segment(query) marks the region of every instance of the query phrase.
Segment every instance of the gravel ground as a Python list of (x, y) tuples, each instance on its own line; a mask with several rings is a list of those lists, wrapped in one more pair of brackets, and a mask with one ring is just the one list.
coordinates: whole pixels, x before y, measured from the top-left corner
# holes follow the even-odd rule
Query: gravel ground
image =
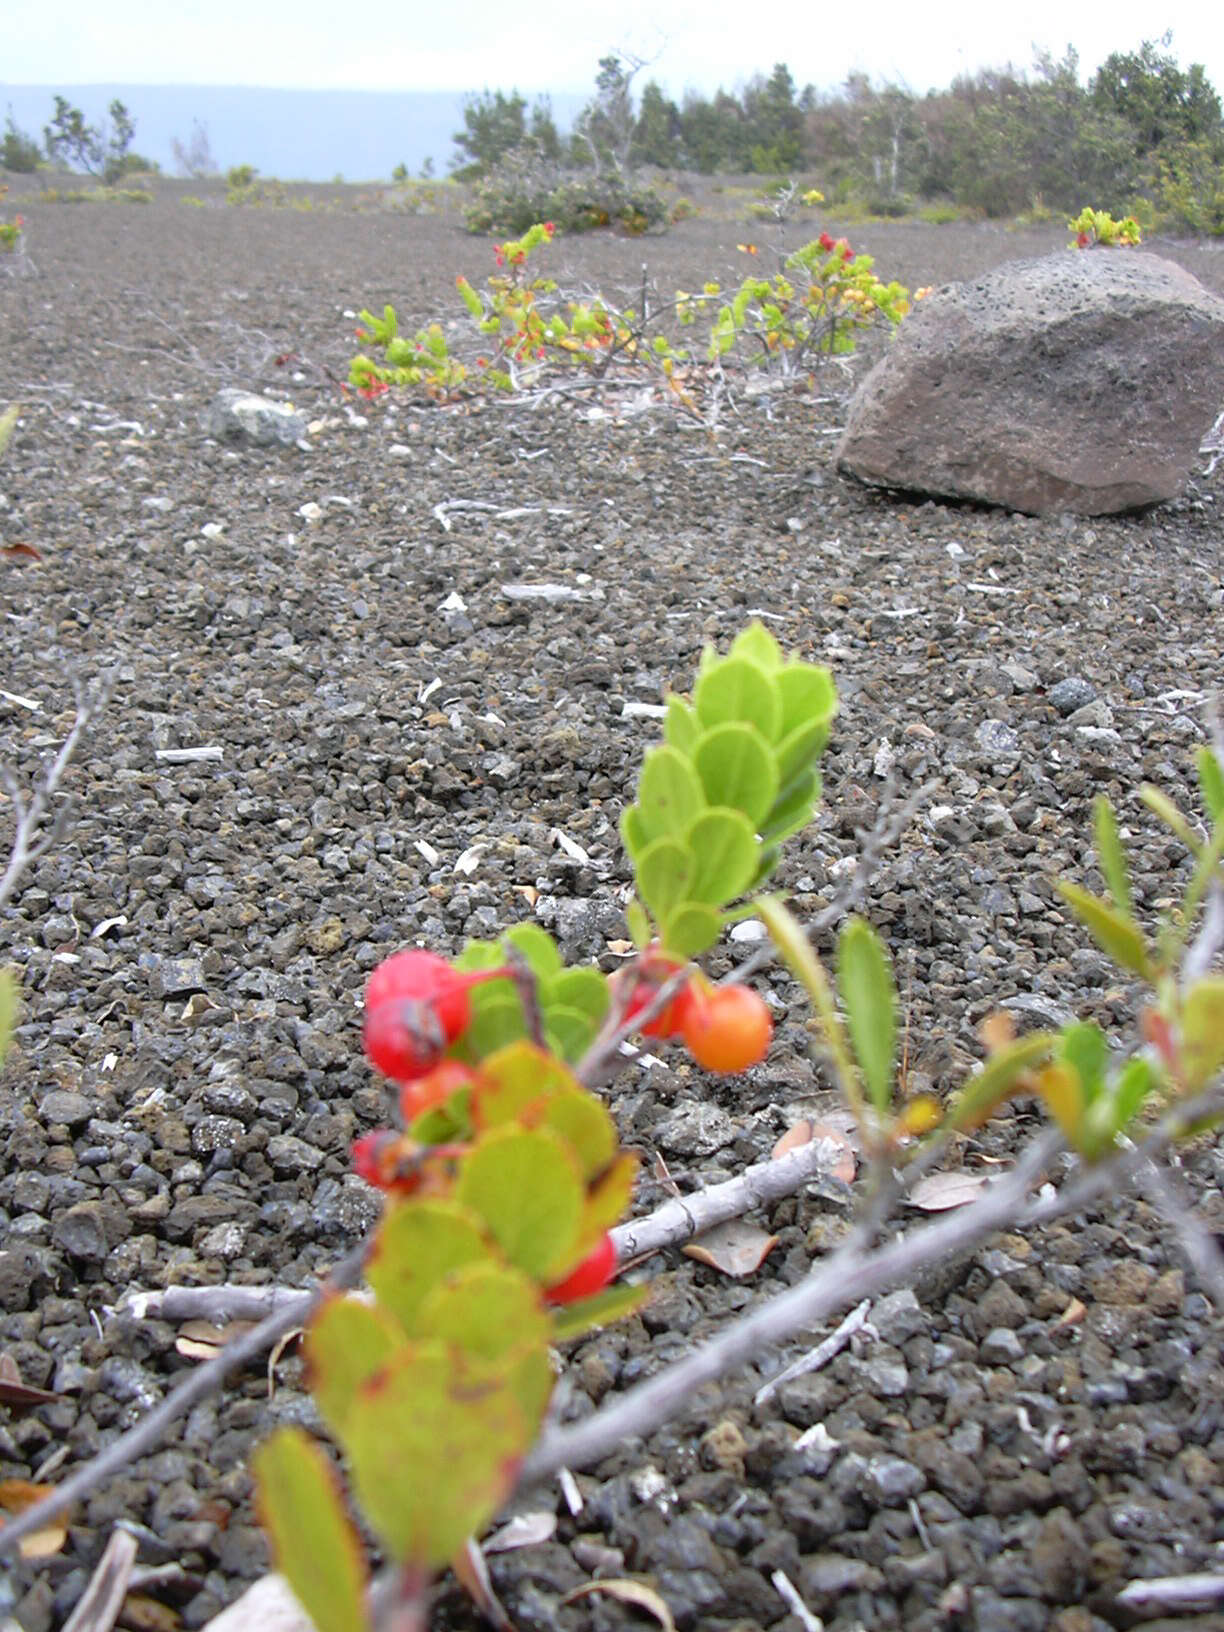
[[(488, 248), (440, 215), (183, 207), (169, 190), (147, 208), (25, 202), (32, 276), (4, 276), (0, 398), (25, 404), (0, 480), (0, 543), (33, 545), (40, 558), (1, 554), (0, 758), (27, 780), (71, 724), (74, 680), (116, 669), (115, 693), (67, 780), (78, 814), (0, 920), (0, 956), (21, 969), (25, 1017), (0, 1083), (0, 1346), (55, 1403), (0, 1415), (0, 1478), (62, 1477), (137, 1419), (186, 1369), (172, 1326), (114, 1313), (127, 1291), (175, 1283), (305, 1283), (350, 1247), (376, 1210), (346, 1161), (353, 1136), (388, 1119), (388, 1097), (359, 1057), (357, 998), (370, 967), (405, 942), (448, 952), (533, 913), (576, 959), (614, 965), (627, 877), (615, 827), (656, 724), (625, 709), (687, 685), (704, 641), (726, 644), (750, 614), (835, 673), (842, 699), (819, 820), (793, 845), (781, 880), (809, 915), (825, 904), (879, 806), (887, 762), (902, 789), (941, 779), (872, 884), (868, 912), (891, 942), (906, 997), (910, 1085), (952, 1089), (978, 1053), (977, 1023), (1002, 1001), (1025, 1022), (1096, 1016), (1126, 1038), (1136, 997), (1066, 918), (1054, 880), (1090, 877), (1090, 800), (1108, 792), (1137, 843), (1136, 896), (1151, 910), (1175, 897), (1183, 862), (1134, 796), (1145, 778), (1188, 802), (1190, 760), (1221, 665), (1220, 477), (1196, 479), (1184, 500), (1140, 518), (1046, 521), (881, 497), (846, 484), (829, 462), (848, 381), (833, 369), (817, 400), (745, 402), (714, 436), (663, 411), (592, 418), (588, 406), (346, 409), (326, 378), (347, 371), (354, 308), (393, 300), (409, 321), (454, 311), (454, 271), (479, 278)], [(771, 1580), (782, 1569), (825, 1627), (1081, 1632), (1130, 1623), (1116, 1596), (1128, 1579), (1221, 1567), (1224, 1517), (1221, 1325), (1150, 1208), (1124, 1196), (1107, 1208), (990, 1247), (876, 1306), (873, 1336), (754, 1408), (758, 1385), (821, 1334), (761, 1354), (751, 1373), (703, 1390), (687, 1416), (577, 1478), (586, 1506), (574, 1520), (553, 1488), (527, 1499), (560, 1513), (555, 1540), (493, 1561), (493, 1579), (521, 1629), (640, 1625), (629, 1607), (557, 1598), (595, 1573), (648, 1575), (682, 1628), (803, 1631)], [(117, 1519), (135, 1527), (143, 1563), (184, 1566), (157, 1594), (198, 1627), (267, 1566), (243, 1459), (273, 1423), (309, 1416), (298, 1360), (241, 1378), (76, 1513), (62, 1554), (12, 1571), (0, 1595), (27, 1632), (61, 1625)], [(762, 983), (779, 1021), (771, 1057), (745, 1080), (715, 1082), (673, 1057), (627, 1072), (611, 1093), (622, 1134), (689, 1186), (733, 1175), (830, 1098), (793, 984), (780, 973)], [(578, 1417), (803, 1275), (845, 1230), (854, 1198), (831, 1181), (773, 1208), (774, 1254), (744, 1283), (670, 1253), (645, 1266), (656, 1291), (643, 1315), (574, 1346), (567, 1411)], [(742, 275), (744, 223), (713, 193), (706, 213), (661, 239), (558, 242), (553, 262), (577, 281), (674, 286)], [(851, 228), (886, 277), (934, 284), (1066, 242), (1064, 231), (898, 225)], [(201, 414), (223, 384), (290, 393), (312, 422), (309, 449), (226, 448), (202, 435)], [(1224, 1231), (1224, 1158), (1207, 1143), (1185, 1157), (1180, 1183), (1203, 1220)], [(1023, 1103), (959, 1151), (971, 1172), (1006, 1161), (1039, 1120)], [(1224, 294), (1224, 254), (1159, 245)], [(445, 1590), (435, 1624), (476, 1625), (458, 1591)], [(564, 599), (514, 596), (511, 589), (562, 585)], [(161, 751), (204, 747), (215, 757), (176, 763)], [(793, 1445), (817, 1422), (834, 1442)]]

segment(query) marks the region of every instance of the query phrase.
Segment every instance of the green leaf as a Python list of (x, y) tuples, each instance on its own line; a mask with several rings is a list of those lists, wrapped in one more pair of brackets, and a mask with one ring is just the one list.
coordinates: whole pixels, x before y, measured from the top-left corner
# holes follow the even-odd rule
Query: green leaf
[(664, 722), (663, 732), (664, 742), (688, 756), (700, 733), (700, 726), (694, 708), (678, 696), (672, 695), (667, 698), (667, 712)]
[(382, 1309), (396, 1320), (408, 1336), (420, 1335), (418, 1317), (421, 1306), (436, 1286), (461, 1266), (490, 1261), (493, 1251), (477, 1215), (449, 1200), (426, 1198), (390, 1206), (378, 1228), (365, 1273)]
[(1096, 845), (1102, 871), (1116, 907), (1123, 916), (1133, 920), (1133, 908), (1127, 863), (1115, 814), (1109, 800), (1103, 795), (1098, 795), (1094, 803), (1094, 821)]
[[(458, 970), (466, 972), (474, 972), (503, 967), (506, 961), (504, 951), (496, 942), (469, 940), (465, 944), (460, 953), (453, 961), (453, 966)], [(488, 988), (478, 987), (473, 989), (473, 999), (482, 994)]]
[(758, 842), (748, 819), (736, 809), (715, 808), (705, 811), (693, 822), (685, 835), (685, 846), (696, 860), (696, 872), (688, 893), (690, 901), (719, 907), (747, 890), (757, 869)]
[(1113, 1119), (1111, 1135), (1116, 1135), (1125, 1131), (1157, 1086), (1157, 1075), (1150, 1061), (1142, 1056), (1135, 1056), (1127, 1062), (1120, 1073), (1113, 1091)]
[(560, 1136), (544, 1128), (525, 1130), (509, 1126), (483, 1133), (465, 1159), (455, 1188), (455, 1199), (478, 1214), (511, 1263), (545, 1286), (557, 1278), (556, 1267), (571, 1258), (580, 1230), (584, 1198), (583, 1178), (577, 1156)]
[(420, 1311), (422, 1333), (461, 1351), (477, 1373), (489, 1371), (512, 1384), (527, 1421), (538, 1424), (551, 1393), (553, 1378), (547, 1355), (551, 1324), (538, 1287), (517, 1270), (487, 1263), (465, 1266), (435, 1288)]
[(780, 734), (782, 719), (782, 703), (774, 679), (755, 663), (742, 658), (727, 658), (714, 663), (699, 678), (694, 689), (694, 704), (701, 727), (707, 732), (719, 726), (752, 723), (766, 742), (771, 742)]
[(703, 790), (705, 803), (742, 811), (755, 831), (761, 826), (779, 791), (780, 781), (776, 758), (756, 727), (750, 724), (727, 722), (704, 732), (694, 749), (692, 762)]
[(778, 846), (788, 837), (809, 824), (821, 793), (821, 780), (817, 772), (810, 771), (790, 785), (775, 801), (760, 832), (761, 843), (771, 846)]
[(779, 775), (781, 789), (785, 791), (798, 775), (808, 769), (826, 745), (829, 737), (829, 722), (822, 720), (811, 720), (789, 732), (774, 749)]
[(657, 839), (635, 858), (635, 873), (640, 894), (654, 915), (661, 921), (677, 902), (688, 898), (697, 868), (697, 860), (691, 849), (678, 838), (668, 836)]
[(983, 1124), (999, 1104), (1006, 1100), (1033, 1068), (1048, 1058), (1055, 1041), (1050, 1033), (1034, 1032), (1005, 1046), (991, 1054), (980, 1070), (973, 1075), (951, 1104), (944, 1125), (950, 1131), (969, 1131)]
[(524, 921), (512, 927), (501, 938), (503, 946), (512, 948), (520, 954), (534, 974), (541, 980), (557, 974), (563, 969), (564, 965), (559, 949), (547, 932), (537, 925)]
[(681, 834), (706, 803), (698, 775), (689, 759), (676, 749), (665, 745), (651, 750), (644, 758), (636, 806), (640, 818), (641, 830), (648, 842), (661, 836)]
[(1150, 981), (1153, 971), (1142, 932), (1134, 921), (1124, 916), (1108, 903), (1069, 881), (1060, 880), (1058, 886), (1062, 895), (1102, 948), (1118, 964)]
[(1076, 1022), (1064, 1028), (1061, 1034), (1058, 1052), (1059, 1058), (1074, 1070), (1082, 1086), (1085, 1105), (1090, 1105), (1103, 1090), (1108, 1062), (1108, 1044), (1103, 1030), (1092, 1022)]
[(694, 958), (716, 944), (721, 933), (722, 921), (720, 914), (712, 907), (695, 902), (685, 902), (674, 908), (661, 926), (663, 950), (670, 955), (682, 959)]
[(1188, 1091), (1195, 1092), (1207, 1085), (1224, 1064), (1224, 977), (1214, 976), (1201, 979), (1192, 986), (1183, 1001), (1181, 1015), (1182, 1067)]
[(630, 900), (626, 910), (626, 918), (631, 940), (639, 952), (645, 950), (652, 938), (652, 928), (647, 914), (637, 897)]
[(493, 982), (487, 986), (474, 988), (471, 994), (471, 1018), (456, 1051), (470, 1061), (477, 1061), (516, 1040), (525, 1036), (527, 1028), (521, 1002), (517, 994), (502, 987), (500, 982)]
[(1150, 785), (1144, 785), (1140, 790), (1140, 798), (1174, 833), (1192, 854), (1197, 856), (1202, 848), (1201, 841), (1174, 802), (1160, 790)]
[(553, 1006), (561, 1006), (581, 1012), (597, 1024), (603, 1021), (609, 1007), (610, 1001), (607, 979), (598, 968), (586, 966), (566, 969), (541, 984), (540, 1000), (547, 1019)]
[(0, 417), (0, 455), (4, 452), (10, 440), (19, 418), (20, 408), (19, 404), (11, 404)]
[(361, 1541), (345, 1509), (335, 1474), (326, 1455), (300, 1427), (281, 1427), (255, 1449), (250, 1463), (258, 1486), (259, 1517), (269, 1535), (277, 1569), (283, 1574), (317, 1632), (366, 1632), (370, 1625), (364, 1602), (368, 1572)]
[(324, 1303), (309, 1325), (304, 1344), (312, 1393), (323, 1417), (337, 1437), (343, 1438), (350, 1408), (358, 1387), (381, 1369), (405, 1342), (404, 1334), (390, 1314), (350, 1297), (337, 1295)]
[(783, 665), (783, 652), (775, 637), (760, 620), (754, 620), (735, 637), (728, 655), (732, 658), (743, 658), (754, 664), (768, 675), (772, 675)]
[(1201, 791), (1212, 827), (1224, 819), (1224, 768), (1215, 753), (1209, 747), (1200, 747), (1197, 752), (1196, 761)]
[(576, 1064), (583, 1056), (598, 1033), (599, 1025), (581, 1010), (558, 1005), (549, 1008), (544, 1017), (544, 1030), (547, 1046), (557, 1055), (570, 1064)]
[(363, 1388), (353, 1406), (344, 1439), (358, 1501), (392, 1560), (431, 1572), (442, 1568), (471, 1536), (481, 1532), (512, 1490), (521, 1459), (534, 1433), (511, 1385), (469, 1375), (456, 1354), (440, 1343), (411, 1344)]
[(650, 1292), (650, 1287), (615, 1286), (557, 1309), (553, 1315), (553, 1337), (555, 1342), (579, 1336), (593, 1329), (605, 1326), (633, 1312), (646, 1302)]
[(826, 667), (800, 662), (787, 663), (775, 678), (783, 709), (781, 737), (785, 737), (800, 727), (814, 721), (831, 722), (837, 708), (837, 694), (831, 673)]
[(3, 1061), (15, 1030), (19, 1005), (18, 998), (18, 981), (15, 971), (10, 968), (0, 968), (0, 1063)]
[(599, 1175), (589, 1182), (585, 1200), (582, 1231), (574, 1266), (593, 1249), (604, 1232), (611, 1229), (622, 1220), (631, 1203), (639, 1165), (638, 1156), (622, 1151), (614, 1157)]
[(584, 1185), (606, 1170), (616, 1155), (618, 1143), (615, 1125), (603, 1104), (590, 1093), (576, 1084), (550, 1097), (541, 1124), (560, 1136), (579, 1162)]
[(871, 1102), (882, 1117), (887, 1113), (892, 1099), (897, 1017), (897, 999), (891, 964), (881, 940), (863, 919), (851, 916), (839, 934), (836, 953), (837, 979), (853, 1047)]
[(651, 837), (641, 811), (635, 804), (627, 807), (622, 811), (619, 825), (621, 838), (627, 855), (634, 863), (651, 842)]

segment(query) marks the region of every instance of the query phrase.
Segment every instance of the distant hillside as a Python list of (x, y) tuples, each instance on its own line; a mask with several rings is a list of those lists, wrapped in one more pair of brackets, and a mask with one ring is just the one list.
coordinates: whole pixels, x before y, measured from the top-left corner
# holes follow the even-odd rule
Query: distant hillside
[[(33, 86), (0, 84), (0, 111), (11, 111), (18, 127), (41, 142), (43, 128), (51, 119), (55, 94), (63, 95), (93, 123), (105, 123), (108, 104), (117, 97), (125, 104), (136, 123), (135, 150), (174, 174), (172, 141), (189, 142), (193, 119), (207, 127), (212, 152), (220, 169), (246, 162), (266, 176), (327, 182), (339, 175), (350, 181), (386, 179), (401, 162), (415, 175), (429, 156), (437, 174), (447, 174), (453, 154), (453, 133), (462, 127), (463, 96), (453, 92), (360, 92), (212, 86), (84, 85)], [(554, 118), (567, 129), (584, 100), (573, 95), (554, 98)]]

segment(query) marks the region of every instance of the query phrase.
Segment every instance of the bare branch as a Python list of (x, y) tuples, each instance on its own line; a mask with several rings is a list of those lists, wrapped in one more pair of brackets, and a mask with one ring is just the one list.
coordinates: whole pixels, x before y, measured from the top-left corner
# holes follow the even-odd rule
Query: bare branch
[[(815, 1139), (780, 1158), (753, 1165), (737, 1177), (682, 1198), (671, 1199), (647, 1216), (623, 1224), (610, 1231), (621, 1265), (693, 1237), (721, 1223), (755, 1209), (764, 1208), (821, 1175), (838, 1160), (842, 1151), (829, 1141)], [(124, 1307), (136, 1317), (178, 1321), (201, 1319), (221, 1323), (231, 1320), (262, 1320), (277, 1311), (295, 1315), (299, 1322), (305, 1318), (313, 1293), (281, 1286), (248, 1287), (244, 1286), (174, 1287), (134, 1295)]]
[(690, 1404), (700, 1386), (750, 1362), (766, 1346), (820, 1323), (839, 1308), (911, 1279), (919, 1269), (947, 1255), (966, 1251), (1015, 1218), (1029, 1189), (1061, 1146), (1057, 1134), (1048, 1131), (1032, 1143), (1014, 1170), (982, 1194), (981, 1199), (938, 1222), (912, 1230), (893, 1243), (877, 1250), (864, 1249), (854, 1237), (808, 1278), (734, 1324), (709, 1343), (576, 1425), (546, 1431), (524, 1464), (523, 1483), (530, 1484), (556, 1473), (561, 1466), (582, 1467), (597, 1462), (629, 1438), (645, 1436)]
[(38, 831), (87, 727), (107, 703), (113, 683), (113, 674), (107, 673), (100, 677), (89, 690), (78, 691), (76, 716), (72, 728), (55, 758), (38, 779), (28, 803), (22, 797), (10, 772), (4, 772), (2, 779), (14, 807), (15, 827), (9, 860), (0, 879), (0, 907), (4, 906), (14, 894), (25, 870), (60, 837), (67, 813), (62, 808), (48, 828)]

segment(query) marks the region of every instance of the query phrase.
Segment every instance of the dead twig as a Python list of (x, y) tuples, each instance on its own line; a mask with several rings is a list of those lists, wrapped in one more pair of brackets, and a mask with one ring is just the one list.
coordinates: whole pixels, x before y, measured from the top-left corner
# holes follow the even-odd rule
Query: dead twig
[(15, 824), (9, 859), (0, 880), (0, 908), (14, 895), (23, 873), (61, 837), (68, 815), (68, 806), (61, 807), (47, 828), (40, 830), (53, 799), (86, 730), (108, 701), (114, 677), (108, 673), (99, 678), (90, 688), (76, 690), (77, 707), (73, 726), (55, 758), (40, 776), (27, 800), (10, 770), (0, 770), (0, 784), (8, 794), (13, 807)]

